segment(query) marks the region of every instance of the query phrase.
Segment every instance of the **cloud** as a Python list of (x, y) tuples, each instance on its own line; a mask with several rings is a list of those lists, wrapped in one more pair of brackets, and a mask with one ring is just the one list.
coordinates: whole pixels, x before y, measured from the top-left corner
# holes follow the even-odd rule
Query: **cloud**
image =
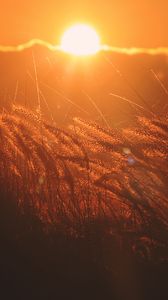
[[(100, 49), (101, 51), (110, 52), (121, 54), (132, 55), (142, 54), (151, 55), (164, 55), (168, 56), (168, 49), (167, 47), (149, 48), (137, 48), (133, 47), (129, 48), (115, 47), (106, 45), (102, 45)], [(36, 45), (44, 46), (45, 47), (53, 51), (62, 51), (60, 46), (58, 45), (53, 45), (48, 42), (38, 39), (34, 39), (22, 44), (15, 46), (6, 46), (0, 45), (0, 52), (20, 52), (30, 48)]]
[(106, 45), (103, 45), (101, 49), (104, 51), (109, 52), (117, 53), (121, 54), (134, 55), (140, 54), (155, 55), (167, 55), (168, 57), (168, 48), (164, 47), (152, 48), (137, 48), (133, 47), (129, 48), (124, 48), (114, 47)]
[(43, 46), (53, 51), (60, 50), (60, 47), (59, 46), (55, 46), (45, 41), (38, 39), (35, 39), (31, 40), (23, 44), (22, 44), (15, 46), (1, 46), (0, 44), (0, 52), (19, 52), (23, 51), (27, 49), (29, 49), (34, 46), (37, 45)]

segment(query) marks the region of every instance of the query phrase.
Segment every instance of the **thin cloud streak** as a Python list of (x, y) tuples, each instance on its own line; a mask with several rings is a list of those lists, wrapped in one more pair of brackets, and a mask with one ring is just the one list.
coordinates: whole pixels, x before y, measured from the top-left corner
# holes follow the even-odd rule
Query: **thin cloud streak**
[(19, 45), (13, 46), (6, 46), (0, 45), (0, 52), (21, 52), (27, 49), (29, 49), (34, 46), (43, 46), (53, 51), (55, 51), (60, 50), (60, 46), (53, 45), (45, 41), (38, 39), (35, 39), (31, 40), (25, 43)]
[(119, 54), (136, 55), (140, 54), (155, 55), (167, 55), (168, 57), (168, 49), (167, 47), (149, 48), (136, 48), (134, 47), (128, 48), (114, 47), (106, 45), (103, 45), (101, 48), (101, 50), (108, 52), (119, 53)]
[[(100, 51), (116, 53), (120, 54), (133, 55), (143, 54), (150, 55), (164, 55), (168, 56), (168, 47), (148, 48), (137, 48), (133, 47), (129, 48), (116, 47), (105, 45), (101, 45), (100, 50)], [(53, 51), (60, 51), (62, 52), (61, 46), (57, 45), (54, 45), (48, 42), (38, 39), (34, 39), (22, 44), (14, 46), (6, 46), (0, 45), (0, 52), (21, 52), (34, 46), (43, 46)]]

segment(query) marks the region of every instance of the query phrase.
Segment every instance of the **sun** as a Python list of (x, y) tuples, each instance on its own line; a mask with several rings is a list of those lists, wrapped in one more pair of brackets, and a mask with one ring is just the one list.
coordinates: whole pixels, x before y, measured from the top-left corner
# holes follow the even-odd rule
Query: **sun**
[(84, 56), (91, 55), (95, 54), (100, 51), (100, 39), (98, 34), (97, 33), (91, 26), (83, 24), (77, 24), (73, 26), (66, 30), (62, 37), (61, 42), (61, 50), (64, 52), (72, 54), (78, 56)]

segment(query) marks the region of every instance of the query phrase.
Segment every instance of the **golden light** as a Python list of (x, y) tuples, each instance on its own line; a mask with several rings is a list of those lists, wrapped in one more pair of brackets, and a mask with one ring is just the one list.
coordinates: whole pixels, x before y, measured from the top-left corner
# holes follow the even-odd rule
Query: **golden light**
[(95, 54), (100, 51), (101, 47), (100, 46), (100, 39), (97, 33), (91, 26), (83, 24), (77, 24), (67, 29), (67, 30), (63, 35), (62, 39), (61, 40), (61, 50), (67, 53), (69, 53), (78, 56), (82, 56), (91, 55)]

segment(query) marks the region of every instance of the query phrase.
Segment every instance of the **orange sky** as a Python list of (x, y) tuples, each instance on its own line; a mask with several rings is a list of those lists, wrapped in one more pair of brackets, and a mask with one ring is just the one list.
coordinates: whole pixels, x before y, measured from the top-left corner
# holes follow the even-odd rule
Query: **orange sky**
[(139, 1), (127, 0), (115, 0), (117, 1), (108, 0), (104, 1), (100, 0), (75, 0), (71, 1), (67, 0), (58, 1), (50, 0), (6, 0), (1, 2), (0, 17), (0, 45), (14, 45), (18, 43), (22, 43), (34, 38), (43, 39), (53, 43), (58, 44), (62, 33), (68, 26), (76, 22), (82, 22), (89, 23), (94, 26), (101, 34), (103, 43), (115, 46), (124, 47), (164, 47), (168, 46), (168, 20), (167, 16), (168, 10), (168, 0), (143, 0)]

